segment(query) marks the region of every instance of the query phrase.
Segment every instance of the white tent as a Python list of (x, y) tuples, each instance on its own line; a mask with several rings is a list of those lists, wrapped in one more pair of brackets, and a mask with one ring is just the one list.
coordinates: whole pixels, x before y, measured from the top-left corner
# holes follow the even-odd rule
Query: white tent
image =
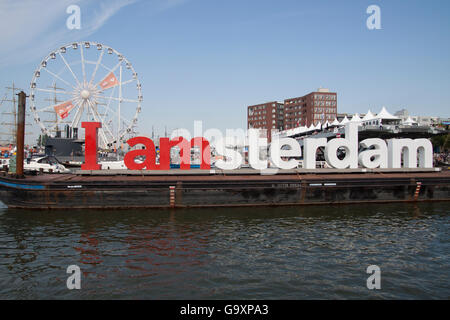
[(356, 113), (352, 118), (350, 121), (351, 122), (361, 122), (361, 119), (358, 113)]
[(292, 133), (293, 135), (302, 133), (306, 131), (307, 131), (307, 127), (299, 126), (301, 127), (299, 127), (292, 129), (293, 132)]
[(382, 107), (382, 110), (376, 115), (375, 119), (390, 120), (399, 120), (399, 118), (391, 114), (387, 111), (385, 107)]
[(348, 118), (347, 117), (346, 115), (344, 118), (340, 123), (340, 125), (344, 125), (348, 123), (349, 122), (350, 122)]
[(338, 120), (337, 119), (336, 117), (333, 122), (332, 122), (330, 126), (339, 126), (340, 124)]
[(321, 122), (318, 122), (315, 128), (317, 130), (321, 130), (322, 129), (322, 125)]
[(307, 127), (306, 126), (302, 126), (298, 128), (300, 133), (306, 132), (307, 131)]
[(408, 125), (410, 126), (417, 125), (417, 122), (415, 121), (410, 117), (408, 117), (406, 121), (403, 122), (404, 125)]
[(375, 117), (373, 113), (369, 110), (368, 111), (364, 117), (363, 116), (362, 121), (369, 121), (375, 119)]

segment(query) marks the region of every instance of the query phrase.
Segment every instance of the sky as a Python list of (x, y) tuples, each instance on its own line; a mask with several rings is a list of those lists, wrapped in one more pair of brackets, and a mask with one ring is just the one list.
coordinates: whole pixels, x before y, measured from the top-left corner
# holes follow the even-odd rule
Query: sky
[[(338, 113), (364, 113), (369, 109), (377, 113), (383, 105), (392, 113), (405, 107), (413, 115), (425, 115), (450, 117), (450, 2), (446, 0), (369, 0), (121, 0), (0, 0), (0, 100), (4, 94), (4, 88), (13, 82), (28, 91), (34, 71), (47, 54), (65, 44), (75, 41), (86, 40), (104, 43), (123, 53), (138, 73), (144, 95), (143, 110), (139, 117), (139, 133), (150, 136), (152, 125), (158, 134), (178, 128), (192, 129), (194, 120), (202, 120), (204, 128), (246, 128), (247, 105), (302, 96), (323, 86), (338, 94)], [(81, 29), (69, 30), (66, 26), (67, 6), (77, 4), (81, 9)], [(375, 4), (381, 8), (381, 30), (369, 30), (366, 25), (368, 7)]]

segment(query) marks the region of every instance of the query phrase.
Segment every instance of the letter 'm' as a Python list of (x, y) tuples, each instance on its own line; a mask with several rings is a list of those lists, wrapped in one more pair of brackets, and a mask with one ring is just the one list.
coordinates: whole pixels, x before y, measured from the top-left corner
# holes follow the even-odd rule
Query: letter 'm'
[(403, 167), (408, 168), (417, 168), (418, 166), (421, 168), (433, 168), (433, 150), (432, 143), (427, 139), (390, 139), (388, 142), (388, 163), (390, 168), (402, 168), (402, 157), (403, 159)]

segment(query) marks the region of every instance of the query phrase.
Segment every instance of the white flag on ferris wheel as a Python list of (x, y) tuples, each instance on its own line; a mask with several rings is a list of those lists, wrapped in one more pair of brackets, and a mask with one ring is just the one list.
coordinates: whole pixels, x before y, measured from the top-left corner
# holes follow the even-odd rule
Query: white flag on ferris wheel
[(113, 72), (110, 72), (100, 83), (100, 87), (103, 89), (101, 90), (105, 90), (118, 85), (119, 83)]
[(55, 112), (62, 118), (60, 119), (64, 119), (68, 117), (69, 113), (74, 107), (74, 106), (72, 103), (72, 101), (67, 101), (63, 103), (55, 106), (54, 107)]

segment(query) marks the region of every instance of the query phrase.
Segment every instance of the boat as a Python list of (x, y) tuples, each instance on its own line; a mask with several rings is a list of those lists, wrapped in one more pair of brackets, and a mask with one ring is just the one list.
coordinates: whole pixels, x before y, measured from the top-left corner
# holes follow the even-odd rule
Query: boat
[(0, 201), (11, 208), (32, 209), (84, 209), (89, 208), (106, 209), (155, 208), (222, 207), (258, 206), (341, 205), (339, 204), (439, 201), (450, 201), (450, 171), (419, 170), (387, 171), (356, 169), (341, 170), (325, 169), (308, 170), (304, 169), (281, 170), (275, 175), (266, 175), (256, 170), (243, 169), (230, 171), (220, 170), (181, 170), (173, 169), (166, 171), (140, 171), (118, 170), (81, 171), (69, 174), (43, 174), (28, 176), (22, 179), (3, 173), (0, 177)]
[(6, 172), (9, 166), (9, 158), (0, 158), (0, 170), (5, 170)]
[(68, 169), (62, 164), (54, 157), (50, 156), (43, 156), (41, 157), (31, 158), (24, 160), (24, 171), (29, 172), (35, 172), (56, 173), (70, 173), (70, 170)]
[(81, 168), (81, 166), (83, 162), (81, 161), (65, 161), (61, 163), (67, 168), (77, 168), (77, 169)]
[[(39, 172), (46, 173), (68, 173), (72, 172), (68, 169), (53, 156), (36, 156), (24, 160), (24, 171), (28, 173), (35, 173)], [(10, 159), (2, 158), (0, 160), (0, 169), (8, 172), (9, 167), (10, 163)]]
[(118, 160), (120, 161), (102, 161), (98, 163), (100, 164), (102, 170), (112, 170), (127, 169), (123, 160)]
[[(266, 170), (242, 169), (230, 170), (212, 169), (128, 170), (124, 169), (94, 170), (80, 170), (65, 174), (54, 173), (59, 171), (65, 172), (66, 168), (49, 157), (44, 157), (33, 160), (26, 160), (25, 171), (20, 162), (13, 174), (0, 171), (0, 200), (10, 208), (29, 209), (85, 209), (89, 208), (104, 209), (155, 208), (222, 207), (253, 206), (279, 206), (334, 205), (358, 203), (419, 202), (426, 201), (450, 201), (450, 171), (424, 166), (422, 168), (380, 169), (358, 168), (354, 169), (334, 169), (322, 168), (282, 169), (270, 168)], [(26, 95), (23, 91), (19, 95), (20, 116), (22, 125), (18, 126), (18, 159), (23, 159), (24, 153), (23, 145), (24, 121)], [(38, 170), (38, 174), (30, 175), (25, 173), (30, 169)], [(121, 167), (123, 162), (117, 161), (116, 165)], [(175, 158), (172, 163), (176, 165), (179, 159)], [(54, 166), (45, 170), (44, 165)], [(99, 168), (109, 165), (104, 162)], [(176, 150), (175, 155), (181, 154)]]

